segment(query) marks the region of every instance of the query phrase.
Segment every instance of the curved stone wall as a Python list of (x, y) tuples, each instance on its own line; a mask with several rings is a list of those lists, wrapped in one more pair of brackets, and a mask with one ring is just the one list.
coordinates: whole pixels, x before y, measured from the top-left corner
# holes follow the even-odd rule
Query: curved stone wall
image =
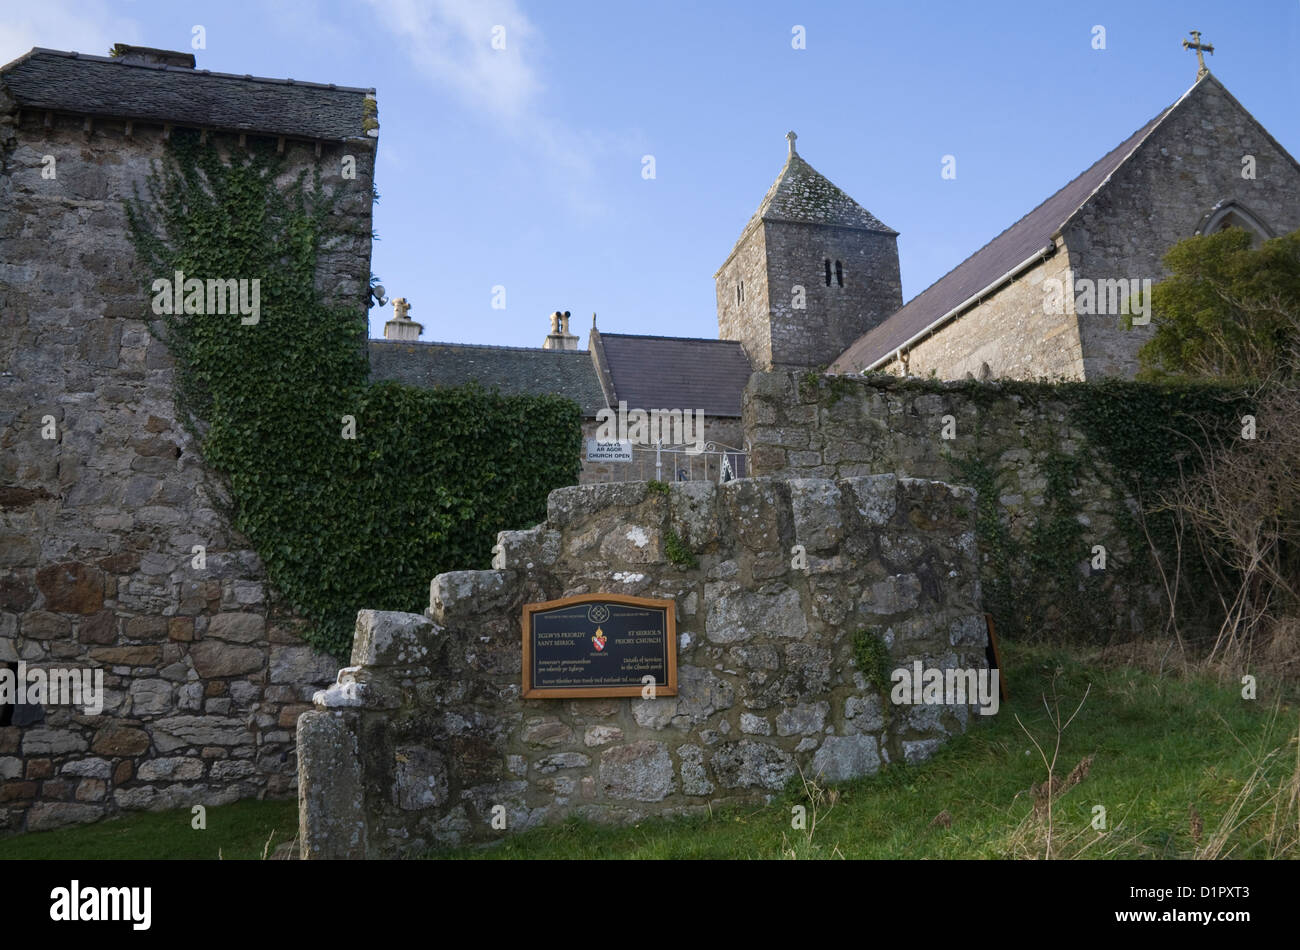
[[(568, 487), (551, 493), (547, 521), (530, 530), (500, 534), (504, 570), (444, 573), (433, 579), (428, 615), (360, 611), (352, 663), (297, 724), (303, 853), (308, 857), (383, 856), (491, 837), (576, 815), (599, 821), (628, 822), (648, 815), (685, 813), (723, 802), (764, 800), (801, 774), (830, 782), (870, 774), (891, 761), (925, 759), (946, 736), (966, 729), (971, 704), (897, 705), (854, 664), (855, 635), (880, 638), (892, 667), (983, 669), (986, 638), (975, 558), (973, 491), (939, 482), (880, 475), (839, 480), (756, 478), (727, 483), (622, 483)], [(676, 603), (679, 695), (644, 699), (521, 699), (521, 607), (526, 603), (596, 592), (670, 598)], [(673, 563), (668, 552), (674, 535), (690, 549), (696, 564)]]

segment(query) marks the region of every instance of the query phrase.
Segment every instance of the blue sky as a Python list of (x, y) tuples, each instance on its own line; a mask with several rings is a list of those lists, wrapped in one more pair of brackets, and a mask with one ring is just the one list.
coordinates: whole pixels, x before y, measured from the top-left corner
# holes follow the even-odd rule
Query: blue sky
[[(1217, 51), (1206, 59), (1214, 73), (1291, 153), (1300, 156), (1300, 1), (1125, 3), (670, 2), (545, 0), (392, 0), (183, 3), (166, 0), (0, 0), (0, 63), (36, 45), (103, 54), (114, 41), (189, 50), (194, 25), (205, 30), (206, 48), (194, 50), (200, 69), (377, 87), (380, 127), (373, 269), (394, 296), (407, 296), (428, 340), (540, 346), (554, 309), (569, 309), (583, 338), (594, 310), (604, 331), (716, 337), (713, 276), (785, 160), (785, 131), (795, 129), (802, 157), (898, 232), (904, 299), (914, 296), (1181, 95), (1195, 78), (1195, 56), (1179, 43), (1195, 27)], [(392, 306), (371, 311), (371, 334), (379, 337)], [(956, 180), (940, 177), (943, 155), (956, 156)], [(506, 310), (490, 306), (495, 285), (506, 287)], [(495, 25), (505, 26), (505, 50), (491, 49)], [(794, 26), (805, 27), (806, 49), (791, 48)], [(642, 178), (644, 155), (654, 155), (655, 179)], [(1093, 49), (1093, 28), (1105, 27), (1105, 50)]]

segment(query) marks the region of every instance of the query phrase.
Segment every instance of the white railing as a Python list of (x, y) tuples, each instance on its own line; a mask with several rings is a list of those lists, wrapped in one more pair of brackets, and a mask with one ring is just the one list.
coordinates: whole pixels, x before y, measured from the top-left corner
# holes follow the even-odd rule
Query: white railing
[(613, 471), (601, 477), (600, 481), (624, 481), (653, 480), (665, 482), (707, 479), (719, 483), (746, 476), (748, 472), (748, 451), (714, 442), (706, 442), (702, 451), (695, 452), (695, 445), (678, 445), (632, 446), (632, 461), (607, 463)]

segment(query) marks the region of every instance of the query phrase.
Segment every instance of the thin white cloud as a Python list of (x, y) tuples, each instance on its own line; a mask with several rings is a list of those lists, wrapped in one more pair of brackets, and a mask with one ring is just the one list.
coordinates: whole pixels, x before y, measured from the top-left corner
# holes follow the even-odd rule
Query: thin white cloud
[[(604, 161), (616, 154), (631, 154), (635, 149), (626, 136), (612, 130), (575, 129), (548, 108), (542, 63), (546, 47), (541, 31), (520, 9), (515, 0), (369, 0), (380, 25), (392, 34), (395, 47), (405, 53), (413, 71), (438, 87), (449, 91), (454, 100), (478, 112), (495, 133), (511, 139), (519, 157), (529, 156), (547, 169), (551, 186), (564, 195), (571, 210), (583, 218), (597, 217), (606, 210), (592, 187), (596, 161)], [(493, 48), (495, 28), (504, 28), (504, 49)], [(639, 174), (640, 166), (629, 164), (629, 174)]]
[[(512, 0), (369, 0), (383, 26), (395, 35), (395, 44), (405, 52), (413, 67), (435, 83), (452, 89), (463, 102), (507, 119), (518, 119), (532, 108), (542, 88), (534, 67), (540, 50), (540, 33)], [(493, 41), (499, 35), (504, 41), (504, 48), (494, 48)]]
[(0, 64), (8, 63), (36, 46), (106, 56), (115, 42), (141, 44), (142, 27), (135, 19), (115, 13), (104, 0), (39, 0), (39, 2), (7, 3), (0, 19)]

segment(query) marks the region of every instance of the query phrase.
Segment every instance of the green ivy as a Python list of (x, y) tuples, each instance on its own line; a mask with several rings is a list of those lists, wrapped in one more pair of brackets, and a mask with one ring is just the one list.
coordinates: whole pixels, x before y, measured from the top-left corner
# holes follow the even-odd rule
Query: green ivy
[[(1014, 535), (1000, 499), (1006, 494), (1000, 458), (985, 449), (992, 441), (981, 430), (984, 413), (976, 413), (976, 431), (944, 448), (961, 481), (977, 490), (976, 531), (982, 559), (981, 583), (985, 606), (1005, 636), (1037, 637), (1046, 629), (1060, 630), (1077, 639), (1106, 640), (1112, 633), (1101, 621), (1114, 613), (1106, 579), (1139, 572), (1147, 583), (1160, 584), (1160, 562), (1172, 575), (1178, 548), (1174, 518), (1161, 504), (1177, 486), (1183, 473), (1192, 473), (1201, 465), (1201, 450), (1239, 429), (1241, 416), (1251, 411), (1249, 398), (1240, 388), (1214, 383), (1155, 383), (1108, 379), (1093, 383), (1059, 380), (977, 382), (972, 380), (946, 382), (875, 374), (864, 382), (888, 390), (956, 395), (978, 406), (993, 406), (1013, 397), (1031, 407), (1048, 403), (1065, 407), (1061, 439), (1072, 429), (1084, 442), (1068, 454), (1059, 447), (1026, 446), (1037, 452), (1045, 485), (1029, 531)], [(1197, 556), (1193, 539), (1183, 538), (1181, 608), (1184, 617), (1211, 617), (1216, 609), (1204, 557)], [(1096, 538), (1082, 521), (1078, 487), (1085, 484), (1110, 491), (1115, 503), (1110, 513), (1119, 537)], [(1106, 571), (1087, 569), (1093, 543), (1107, 548)], [(1134, 498), (1141, 507), (1141, 517), (1130, 511), (1123, 498)]]
[(887, 692), (891, 681), (891, 654), (880, 633), (879, 628), (859, 628), (853, 635), (853, 655), (856, 666), (868, 683), (883, 693)]
[(665, 543), (665, 554), (672, 563), (684, 569), (693, 569), (698, 567), (698, 559), (694, 553), (673, 528), (669, 527), (664, 531)]
[(853, 377), (840, 375), (826, 376), (824, 367), (820, 369), (807, 371), (800, 376), (798, 385), (800, 397), (804, 399), (820, 398), (820, 394), (824, 389), (830, 396), (829, 404), (833, 406), (842, 399), (854, 393), (856, 384)]
[[(440, 571), (487, 565), (497, 532), (542, 521), (550, 489), (576, 481), (580, 465), (580, 409), (575, 402), (555, 396), (505, 396), (474, 386), (434, 390), (368, 381), (365, 316), (355, 308), (328, 308), (315, 290), (317, 259), (346, 219), (335, 213), (336, 196), (322, 189), (318, 172), (277, 186), (285, 165), (270, 147), (255, 147), (231, 162), (190, 133), (174, 132), (164, 160), (125, 210), (146, 283), (179, 270), (189, 276), (261, 279), (260, 322), (245, 327), (237, 315), (161, 316), (161, 336), (176, 359), (176, 400), (182, 421), (198, 439), (205, 460), (230, 486), (232, 524), (247, 537), (265, 565), (269, 582), (294, 612), (310, 622), (306, 640), (342, 658), (350, 648), (356, 611), (363, 607), (418, 612), (427, 604), (429, 580)], [(344, 438), (344, 416), (355, 419), (355, 438)]]

